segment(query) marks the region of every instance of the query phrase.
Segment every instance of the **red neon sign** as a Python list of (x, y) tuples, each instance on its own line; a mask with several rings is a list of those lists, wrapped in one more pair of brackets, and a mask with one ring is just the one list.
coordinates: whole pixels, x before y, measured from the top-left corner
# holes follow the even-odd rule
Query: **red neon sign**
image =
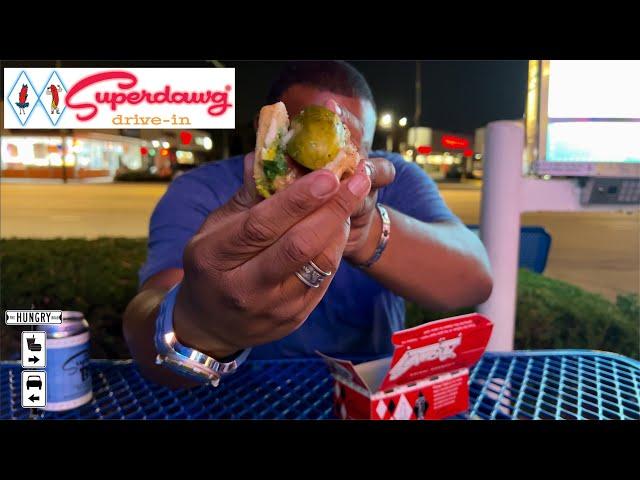
[(428, 146), (418, 146), (417, 149), (417, 151), (419, 154), (426, 155), (432, 152), (432, 147)]
[(473, 156), (474, 153), (472, 149), (465, 149), (463, 153), (463, 155), (468, 157)]
[(147, 155), (148, 153), (148, 149), (145, 147), (143, 145), (140, 149), (141, 156), (142, 155)]
[(191, 133), (186, 131), (181, 131), (180, 134), (181, 143), (185, 145), (186, 145), (190, 144), (192, 139), (192, 135)]
[(443, 135), (441, 141), (442, 146), (447, 148), (454, 149), (467, 149), (469, 146), (469, 141), (463, 138), (449, 135)]

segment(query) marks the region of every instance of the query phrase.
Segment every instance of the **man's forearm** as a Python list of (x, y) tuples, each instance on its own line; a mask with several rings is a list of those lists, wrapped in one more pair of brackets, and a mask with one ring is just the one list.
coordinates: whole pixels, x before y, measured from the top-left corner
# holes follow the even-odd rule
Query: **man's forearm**
[(145, 377), (153, 381), (174, 388), (189, 387), (197, 385), (188, 379), (175, 373), (164, 367), (155, 364), (156, 350), (154, 342), (155, 332), (155, 324), (160, 305), (167, 291), (163, 289), (143, 289), (129, 304), (124, 314), (123, 321), (123, 332), (131, 354)]
[[(460, 224), (448, 223), (427, 223), (419, 221), (387, 207), (391, 221), (391, 234), (384, 252), (376, 264), (364, 270), (392, 291), (427, 308), (443, 311), (474, 305), (483, 302), (491, 294), (492, 282), (488, 258), (481, 242), (473, 233)], [(373, 251), (378, 242), (381, 229), (381, 221), (378, 214), (369, 234), (368, 251)]]

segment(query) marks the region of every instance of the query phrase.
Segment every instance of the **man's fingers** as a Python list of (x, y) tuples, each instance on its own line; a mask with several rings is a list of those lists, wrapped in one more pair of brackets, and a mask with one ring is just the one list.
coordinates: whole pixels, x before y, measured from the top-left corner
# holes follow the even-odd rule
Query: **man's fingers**
[(392, 183), (395, 177), (395, 168), (392, 162), (383, 158), (371, 158), (366, 161), (365, 169), (366, 167), (368, 171), (371, 179), (372, 189), (378, 189)]
[(344, 227), (349, 218), (370, 190), (370, 181), (367, 175), (362, 172), (358, 172), (346, 181), (342, 183), (338, 192), (333, 198), (312, 214), (297, 223), (283, 236), (271, 246), (244, 265), (255, 270), (269, 282), (281, 281), (300, 269), (304, 264), (320, 255), (330, 242), (334, 239), (336, 234), (341, 235), (339, 229)]
[(272, 311), (276, 317), (281, 318), (284, 324), (296, 323), (290, 327), (296, 328), (306, 318), (322, 299), (334, 278), (338, 269), (347, 240), (349, 231), (345, 224), (342, 233), (336, 232), (335, 237), (319, 256), (312, 260), (322, 271), (331, 272), (331, 276), (325, 277), (318, 288), (312, 288), (307, 286), (294, 274), (281, 283), (277, 293), (278, 297), (274, 304)]
[(244, 157), (243, 174), (244, 185), (249, 195), (255, 199), (257, 199), (258, 196), (255, 183), (254, 173), (255, 153), (251, 152)]
[(330, 99), (325, 103), (325, 107), (339, 115), (342, 121), (347, 127), (351, 134), (351, 139), (354, 144), (359, 147), (361, 146), (362, 139), (364, 131), (364, 126), (360, 119), (345, 107), (339, 104), (334, 99)]
[(234, 240), (245, 246), (253, 247), (257, 250), (261, 250), (274, 243), (294, 225), (316, 210), (339, 190), (339, 181), (334, 174), (326, 170), (319, 170), (303, 177), (284, 190), (259, 203), (249, 210), (245, 219), (239, 226), (237, 232), (234, 236)]

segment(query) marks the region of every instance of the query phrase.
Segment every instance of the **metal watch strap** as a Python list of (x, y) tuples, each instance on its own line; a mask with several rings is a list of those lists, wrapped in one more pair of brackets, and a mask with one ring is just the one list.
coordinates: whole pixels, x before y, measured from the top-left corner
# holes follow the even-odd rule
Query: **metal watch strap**
[(378, 203), (377, 202), (376, 207), (382, 219), (382, 230), (378, 245), (374, 253), (370, 259), (359, 266), (361, 268), (368, 268), (378, 261), (385, 249), (390, 236), (390, 218), (386, 209), (382, 204)]
[(170, 290), (162, 301), (156, 323), (155, 343), (158, 354), (156, 358), (156, 364), (166, 364), (170, 368), (178, 373), (198, 381), (210, 383), (214, 386), (218, 386), (221, 376), (235, 371), (248, 356), (251, 349), (242, 350), (233, 358), (227, 358), (223, 360), (217, 360), (197, 350), (182, 345), (176, 337), (173, 327), (173, 312), (178, 292), (181, 284), (179, 283)]

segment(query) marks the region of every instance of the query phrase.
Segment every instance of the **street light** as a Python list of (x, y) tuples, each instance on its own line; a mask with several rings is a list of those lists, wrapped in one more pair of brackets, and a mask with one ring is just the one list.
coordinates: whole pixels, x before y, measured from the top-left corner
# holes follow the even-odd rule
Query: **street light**
[(406, 117), (402, 117), (398, 122), (400, 127), (405, 127), (407, 124), (407, 119)]
[(391, 113), (384, 113), (380, 118), (379, 123), (381, 128), (387, 129), (391, 127), (393, 120)]

